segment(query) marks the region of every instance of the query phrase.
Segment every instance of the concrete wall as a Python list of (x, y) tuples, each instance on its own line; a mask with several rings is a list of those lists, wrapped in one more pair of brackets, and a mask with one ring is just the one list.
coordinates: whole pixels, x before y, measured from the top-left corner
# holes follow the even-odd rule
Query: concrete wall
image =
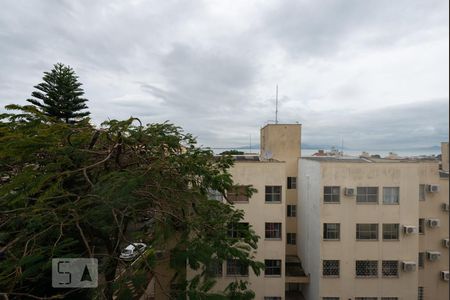
[(441, 156), (442, 170), (449, 172), (449, 143), (447, 142), (442, 142), (441, 145), (441, 152), (442, 158)]
[(300, 158), (299, 163), (299, 176), (298, 205), (298, 256), (300, 257), (305, 273), (310, 275), (310, 283), (304, 286), (302, 290), (306, 299), (319, 299), (320, 265), (321, 262), (320, 257), (321, 230), (320, 209), (320, 188), (321, 184), (320, 163)]

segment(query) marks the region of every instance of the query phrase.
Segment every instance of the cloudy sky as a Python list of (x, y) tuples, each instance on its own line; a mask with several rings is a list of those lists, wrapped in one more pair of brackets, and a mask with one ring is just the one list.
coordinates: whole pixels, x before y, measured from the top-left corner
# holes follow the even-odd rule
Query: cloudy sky
[(55, 62), (61, 62), (74, 68), (85, 90), (93, 120), (98, 123), (108, 118), (138, 117), (148, 123), (169, 120), (198, 137), (200, 144), (212, 147), (235, 147), (248, 145), (250, 136), (256, 145), (259, 139), (259, 128), (275, 119), (275, 89), (279, 84), (279, 122), (284, 123), (301, 122), (303, 143), (311, 144), (340, 145), (343, 138), (347, 147), (365, 150), (374, 149), (395, 149), (432, 146), (448, 139), (449, 107), (449, 0), (389, 0), (229, 1), (224, 0), (180, 1), (173, 0), (139, 1), (108, 0), (102, 1), (22, 0), (3, 0), (0, 12), (0, 106), (12, 103), (24, 104), (45, 71), (50, 70)]

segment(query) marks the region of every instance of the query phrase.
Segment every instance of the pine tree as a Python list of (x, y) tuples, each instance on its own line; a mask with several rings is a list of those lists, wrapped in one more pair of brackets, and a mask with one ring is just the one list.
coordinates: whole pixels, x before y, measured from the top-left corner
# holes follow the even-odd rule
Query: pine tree
[(33, 87), (38, 90), (32, 92), (32, 97), (37, 99), (27, 99), (27, 101), (38, 107), (44, 114), (61, 120), (67, 123), (75, 123), (77, 119), (79, 119), (87, 116), (91, 113), (83, 110), (88, 108), (85, 102), (89, 101), (81, 96), (85, 95), (77, 76), (72, 68), (61, 63), (57, 63), (50, 72), (44, 72), (43, 82)]

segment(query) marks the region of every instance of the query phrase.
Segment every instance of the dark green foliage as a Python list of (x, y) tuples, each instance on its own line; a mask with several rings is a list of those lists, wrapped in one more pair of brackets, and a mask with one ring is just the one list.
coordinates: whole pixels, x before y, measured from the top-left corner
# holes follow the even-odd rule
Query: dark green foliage
[(233, 150), (226, 150), (228, 151), (224, 151), (219, 154), (221, 155), (244, 155), (244, 152), (243, 151)]
[[(258, 238), (251, 228), (242, 231), (239, 238), (228, 237), (229, 224), (241, 222), (244, 213), (227, 204), (208, 199), (207, 191), (216, 190), (223, 193), (234, 186), (228, 170), (233, 160), (225, 156), (216, 159), (211, 151), (198, 148), (192, 136), (184, 133), (179, 128), (167, 123), (143, 125), (136, 119), (107, 121), (99, 128), (95, 128), (85, 119), (73, 124), (55, 121), (33, 106), (22, 107), (13, 105), (7, 109), (21, 109), (21, 114), (0, 114), (0, 239), (0, 251), (7, 257), (0, 261), (0, 291), (13, 295), (20, 293), (42, 296), (66, 295), (67, 291), (51, 289), (51, 259), (59, 257), (95, 257), (99, 259), (100, 285), (96, 290), (69, 290), (67, 297), (75, 299), (98, 298), (112, 299), (114, 295), (127, 297), (131, 285), (138, 290), (146, 289), (148, 274), (153, 274), (158, 263), (153, 249), (145, 253), (145, 257), (131, 267), (118, 259), (122, 246), (140, 239), (146, 244), (165, 249), (171, 256), (171, 266), (175, 272), (173, 283), (181, 289), (173, 291), (176, 298), (207, 299), (251, 299), (253, 294), (244, 283), (234, 283), (221, 293), (210, 293), (215, 281), (205, 271), (212, 261), (235, 258), (248, 265), (258, 275), (263, 267), (262, 263), (253, 261)], [(194, 281), (186, 280), (186, 262), (199, 274)], [(152, 224), (143, 226), (143, 220), (150, 220)], [(119, 276), (119, 269), (123, 269), (123, 275)]]
[(32, 97), (35, 98), (26, 100), (37, 107), (45, 114), (68, 123), (72, 123), (81, 118), (88, 116), (90, 113), (87, 111), (81, 111), (87, 109), (86, 103), (88, 99), (82, 98), (84, 92), (73, 69), (58, 62), (50, 72), (44, 72), (43, 82), (35, 86), (34, 87), (38, 90), (32, 92)]

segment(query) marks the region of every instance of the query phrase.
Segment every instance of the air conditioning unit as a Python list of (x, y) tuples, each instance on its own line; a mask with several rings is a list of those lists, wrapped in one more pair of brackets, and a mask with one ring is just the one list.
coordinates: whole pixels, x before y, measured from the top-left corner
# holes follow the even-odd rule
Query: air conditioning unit
[(427, 256), (428, 260), (432, 261), (436, 261), (440, 257), (441, 253), (437, 251), (427, 251)]
[(439, 185), (431, 184), (427, 187), (428, 192), (432, 193), (439, 192)]
[(431, 228), (439, 227), (440, 225), (440, 220), (438, 219), (428, 219), (428, 226)]
[(402, 267), (403, 271), (408, 272), (414, 271), (416, 268), (416, 263), (412, 261), (403, 261), (402, 263)]
[(442, 243), (443, 247), (449, 248), (450, 246), (450, 242), (449, 238), (446, 238), (442, 240)]
[(416, 226), (404, 225), (403, 228), (403, 232), (406, 234), (412, 234), (417, 233), (417, 229)]
[(449, 281), (450, 277), (450, 275), (449, 271), (441, 271), (440, 274), (441, 275), (441, 279), (445, 281)]
[(450, 209), (450, 205), (447, 203), (442, 203), (441, 207), (443, 211), (447, 211), (447, 213)]
[(348, 188), (348, 187), (344, 189), (344, 195), (347, 196), (354, 196), (355, 194), (355, 188)]

